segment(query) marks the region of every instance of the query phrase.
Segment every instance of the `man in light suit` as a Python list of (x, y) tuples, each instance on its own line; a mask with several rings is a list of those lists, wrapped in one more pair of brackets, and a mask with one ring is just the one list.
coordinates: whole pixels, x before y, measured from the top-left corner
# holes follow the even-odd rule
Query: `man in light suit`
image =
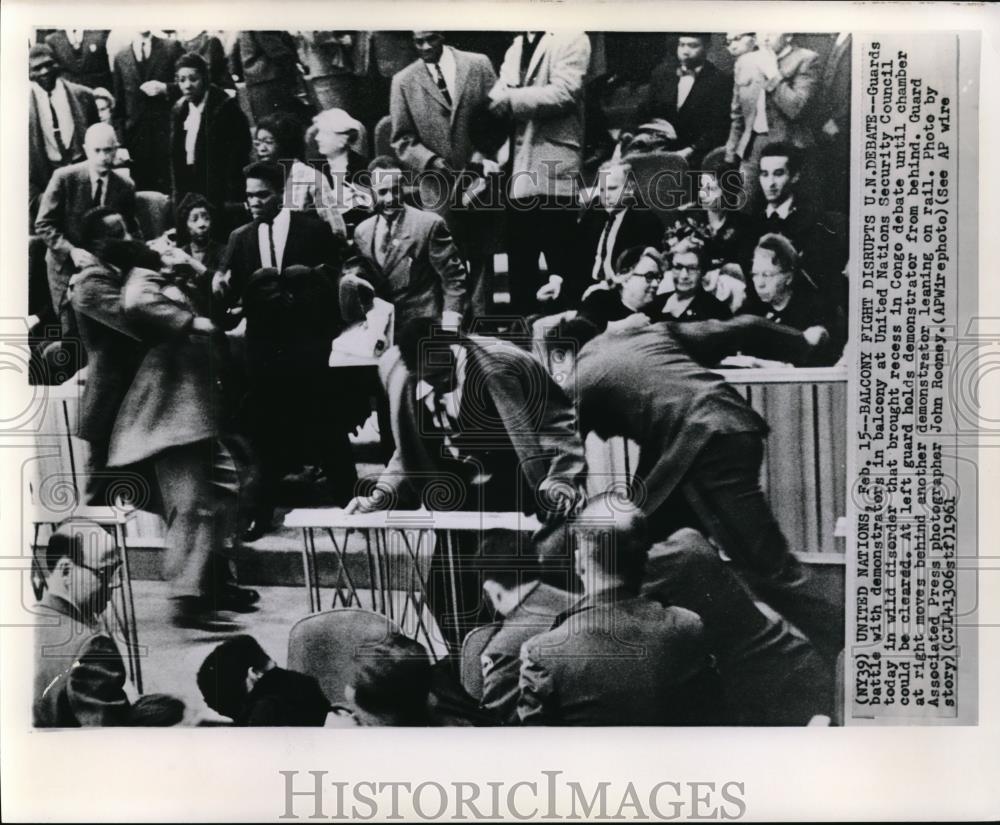
[(392, 125), (391, 141), (394, 151), (406, 168), (416, 173), (434, 172), (421, 178), (425, 206), (443, 217), (465, 259), (469, 261), (470, 279), (467, 291), (471, 299), (473, 315), (484, 315), (487, 307), (486, 287), (487, 267), (492, 265), (492, 247), (489, 229), (495, 223), (490, 216), (471, 212), (458, 202), (461, 191), (456, 192), (456, 176), (467, 169), (477, 149), (473, 137), (477, 119), (485, 118), (489, 92), (496, 82), (496, 75), (488, 57), (446, 46), (441, 32), (414, 31), (414, 40), (419, 58), (392, 78), (390, 106)]
[(112, 82), (109, 57), (106, 46), (108, 35), (108, 30), (58, 30), (46, 36), (45, 43), (53, 49), (68, 79), (73, 82), (91, 88), (102, 88), (110, 90)]
[(394, 305), (397, 329), (409, 319), (424, 316), (434, 316), (451, 328), (457, 328), (465, 313), (467, 304), (466, 267), (444, 220), (436, 214), (404, 204), (402, 200), (402, 171), (398, 162), (383, 155), (369, 164), (376, 214), (357, 225), (353, 241), (359, 253), (373, 264), (382, 275), (377, 294)]
[[(388, 397), (396, 450), (370, 495), (352, 500), (347, 512), (419, 507), (422, 502), (432, 508), (447, 500), (449, 509), (495, 512), (536, 513), (543, 521), (552, 522), (568, 515), (584, 498), (585, 457), (570, 402), (537, 360), (513, 343), (441, 330), (434, 317), (417, 317), (398, 328), (397, 344), (380, 359), (379, 370)], [(437, 554), (432, 565), (429, 599), (444, 635), (457, 649), (468, 630), (476, 625), (476, 608), (481, 602), (481, 571), (477, 568), (478, 541), (459, 548), (462, 564), (456, 585), (461, 605), (452, 605), (444, 563)]]
[(133, 235), (139, 233), (135, 221), (135, 189), (132, 183), (112, 168), (118, 148), (117, 134), (110, 124), (96, 123), (87, 130), (83, 144), (88, 160), (57, 169), (42, 196), (35, 225), (35, 232), (42, 237), (47, 246), (46, 260), (52, 305), (63, 326), (64, 334), (71, 334), (74, 328), (72, 311), (66, 299), (67, 286), (73, 272), (96, 263), (94, 257), (80, 245), (83, 216), (93, 207), (106, 206), (121, 214)]
[(692, 611), (678, 606), (665, 606), (642, 597), (639, 592), (649, 550), (640, 529), (630, 527), (632, 522), (643, 522), (639, 510), (616, 501), (610, 508), (603, 497), (590, 502), (570, 523), (568, 531), (573, 541), (575, 569), (584, 586), (584, 597), (558, 618), (552, 629), (525, 642), (522, 647), (517, 712), (522, 724), (593, 726), (620, 725), (676, 725), (709, 723), (716, 704), (714, 679), (709, 667), (709, 651), (701, 619)]
[(170, 194), (170, 114), (173, 103), (179, 98), (180, 92), (175, 80), (176, 62), (184, 52), (179, 42), (154, 36), (151, 31), (142, 31), (129, 45), (121, 49), (113, 58), (113, 92), (116, 102), (115, 115), (116, 123), (133, 160), (132, 175), (138, 190), (152, 190)]
[(55, 170), (84, 159), (84, 136), (89, 126), (98, 122), (99, 118), (93, 93), (85, 87), (61, 77), (62, 69), (52, 48), (45, 44), (32, 47), (29, 53), (29, 75), (31, 91), (29, 100), (29, 219), (33, 224), (39, 200)]
[(581, 279), (581, 273), (575, 272), (573, 251), (579, 174), (582, 162), (584, 121), (584, 80), (590, 61), (591, 44), (585, 32), (527, 32), (516, 36), (505, 56), (498, 83), (490, 93), (492, 113), (513, 120), (509, 186), (508, 237), (511, 307), (515, 313), (530, 314), (537, 309), (535, 296), (541, 285), (538, 264), (539, 253), (544, 253), (549, 274), (558, 274), (567, 282)]

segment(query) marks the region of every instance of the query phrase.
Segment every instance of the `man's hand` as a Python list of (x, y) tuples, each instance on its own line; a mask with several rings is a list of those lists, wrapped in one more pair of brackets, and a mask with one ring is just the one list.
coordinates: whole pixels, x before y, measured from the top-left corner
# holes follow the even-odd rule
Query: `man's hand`
[(352, 498), (350, 502), (344, 507), (344, 513), (348, 515), (369, 513), (378, 511), (386, 508), (384, 501), (386, 497), (376, 494), (368, 496), (359, 496)]
[(191, 332), (195, 334), (204, 335), (212, 335), (217, 329), (214, 323), (208, 318), (199, 316), (194, 319), (192, 323)]
[(446, 310), (442, 312), (442, 318), (441, 325), (442, 329), (452, 331), (457, 331), (461, 323), (462, 317), (460, 313), (453, 311)]
[(808, 344), (814, 348), (829, 341), (830, 336), (825, 327), (817, 325), (808, 328), (803, 331), (803, 336)]
[(155, 80), (149, 80), (140, 85), (140, 90), (146, 95), (152, 97), (164, 95), (167, 93), (168, 89), (167, 85), (161, 81)]
[(191, 265), (199, 263), (181, 248), (176, 246), (171, 246), (163, 249), (160, 253), (161, 262), (171, 267), (185, 264)]
[(540, 515), (543, 521), (554, 518), (567, 518), (571, 516), (585, 503), (587, 498), (585, 489), (576, 486), (563, 479), (549, 477), (543, 480), (538, 488), (538, 495), (542, 506)]
[(503, 91), (495, 97), (491, 96), (491, 101), (489, 105), (489, 110), (492, 115), (499, 117), (507, 117), (512, 114), (512, 110), (510, 98), (505, 85)]
[(536, 293), (536, 299), (540, 302), (547, 302), (556, 300), (561, 293), (562, 277), (558, 275), (550, 275), (548, 283), (542, 286)]
[(637, 312), (621, 320), (609, 322), (607, 326), (607, 331), (613, 333), (619, 333), (641, 328), (647, 326), (651, 323), (649, 317), (643, 313)]
[(213, 294), (219, 297), (224, 297), (229, 290), (231, 278), (231, 270), (224, 272), (218, 271), (213, 275), (212, 282), (212, 290)]
[(70, 256), (73, 263), (78, 269), (83, 269), (89, 266), (97, 265), (98, 261), (91, 253), (84, 249), (76, 247), (72, 249)]

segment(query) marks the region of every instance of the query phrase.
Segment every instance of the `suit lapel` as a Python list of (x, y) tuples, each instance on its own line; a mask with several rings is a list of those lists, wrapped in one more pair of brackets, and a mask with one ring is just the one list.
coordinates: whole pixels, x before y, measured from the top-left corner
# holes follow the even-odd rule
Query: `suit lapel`
[(456, 67), (455, 84), (453, 95), (453, 105), (451, 108), (451, 123), (454, 124), (455, 118), (460, 105), (470, 70), (470, 62), (465, 53), (453, 48), (452, 53), (454, 57)]
[[(400, 251), (404, 245), (402, 241), (409, 237), (409, 223), (410, 211), (409, 207), (404, 207), (403, 212), (392, 225), (391, 232), (390, 243), (383, 269), (387, 273), (391, 271), (395, 266), (401, 253)], [(373, 233), (373, 241), (376, 234), (378, 233)]]
[(418, 83), (424, 88), (425, 92), (431, 96), (445, 111), (450, 111), (454, 108), (449, 106), (443, 95), (437, 85), (431, 77), (426, 65), (422, 61), (416, 73)]
[[(545, 33), (541, 37), (530, 60), (524, 81), (525, 85), (529, 85), (533, 76), (538, 69), (543, 58), (547, 53), (549, 42), (553, 35), (549, 33)], [(526, 44), (522, 38), (522, 50)]]

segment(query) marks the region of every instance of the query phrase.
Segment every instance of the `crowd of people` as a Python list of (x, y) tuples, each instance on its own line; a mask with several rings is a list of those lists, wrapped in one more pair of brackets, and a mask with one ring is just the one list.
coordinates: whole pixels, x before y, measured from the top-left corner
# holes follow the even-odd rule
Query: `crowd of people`
[[(458, 717), (480, 724), (798, 724), (830, 711), (830, 667), (842, 644), (842, 609), (794, 557), (758, 482), (767, 425), (712, 368), (734, 355), (754, 364), (833, 365), (846, 344), (850, 36), (824, 36), (822, 56), (788, 34), (660, 35), (670, 49), (635, 90), (622, 37), (578, 32), (43, 32), (30, 47), (29, 216), (46, 254), (30, 261), (37, 373), (73, 352), (83, 387), (77, 434), (89, 443), (88, 503), (107, 503), (109, 483), (124, 475), (143, 479), (140, 506), (163, 514), (171, 621), (187, 631), (234, 631), (234, 614), (256, 611), (259, 593), (238, 584), (236, 555), (275, 528), (283, 477), (303, 471), (323, 480), (326, 501), (351, 513), (435, 505), (446, 479), (449, 509), (534, 514), (544, 526), (514, 572), (488, 565), (491, 544), (510, 562), (501, 539), (468, 534), (459, 543), (460, 571), (449, 579), (438, 553), (432, 560), (426, 599), (450, 651), (492, 615), (503, 618), (483, 652), (484, 698), (477, 704), (440, 678), (419, 644), (391, 637), (375, 663), (360, 663), (342, 709), (301, 675), (284, 671), (248, 636), (233, 636), (205, 662), (197, 681), (210, 707), (242, 724), (435, 724), (435, 692), (447, 693)], [(379, 363), (396, 451), (377, 478), (359, 479), (349, 436), (371, 413), (368, 396), (327, 367), (336, 340), (379, 301), (392, 307), (394, 338)], [(121, 694), (124, 672), (83, 651), (94, 669), (59, 675), (36, 703), (36, 724), (171, 723), (177, 712), (167, 696), (136, 713)], [(81, 623), (98, 648), (106, 643), (96, 626), (115, 564), (87, 561), (93, 546), (56, 533), (44, 562), (45, 607)], [(628, 501), (587, 496), (583, 440), (588, 433), (631, 438), (641, 451)], [(560, 388), (533, 344), (573, 350), (576, 379)], [(731, 72), (712, 63), (713, 48), (730, 59)], [(594, 540), (595, 518), (611, 541)], [(111, 695), (115, 711), (92, 711)]]

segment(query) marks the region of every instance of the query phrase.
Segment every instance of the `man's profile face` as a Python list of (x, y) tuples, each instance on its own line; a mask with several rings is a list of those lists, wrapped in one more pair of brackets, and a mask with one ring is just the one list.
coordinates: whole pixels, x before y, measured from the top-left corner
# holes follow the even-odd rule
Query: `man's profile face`
[(776, 260), (773, 252), (765, 249), (757, 249), (754, 253), (752, 268), (754, 288), (762, 302), (772, 305), (782, 305), (791, 296), (793, 273), (782, 268)]
[(50, 55), (40, 55), (29, 59), (29, 79), (39, 85), (47, 92), (52, 91), (59, 76), (60, 70), (59, 64)]
[(444, 43), (444, 37), (440, 32), (422, 31), (413, 31), (413, 40), (414, 46), (420, 59), (427, 63), (438, 63), (443, 53)]
[(280, 209), (281, 193), (275, 191), (266, 181), (252, 177), (247, 179), (245, 192), (247, 205), (252, 217), (256, 219), (271, 216), (276, 207)]
[(375, 208), (376, 212), (390, 218), (395, 216), (402, 209), (402, 172), (398, 169), (375, 169), (372, 174), (372, 186)]
[(693, 68), (702, 65), (705, 59), (705, 50), (703, 42), (700, 38), (690, 37), (682, 37), (678, 39), (677, 52), (677, 57), (682, 67)]
[(113, 167), (116, 155), (119, 147), (116, 135), (112, 128), (102, 128), (97, 131), (89, 133), (85, 140), (84, 148), (88, 161), (93, 169), (99, 174), (103, 175), (108, 173)]
[(753, 50), (756, 46), (756, 38), (754, 33), (732, 33), (727, 33), (726, 38), (727, 51), (735, 58), (739, 57)]
[(765, 156), (760, 159), (759, 182), (763, 193), (767, 202), (776, 205), (782, 203), (792, 192), (795, 184), (798, 180), (798, 174), (791, 175), (789, 167), (789, 158), (781, 156)]
[(84, 615), (90, 617), (100, 615), (106, 607), (110, 598), (112, 588), (116, 582), (120, 562), (113, 537), (98, 524), (82, 522), (72, 525), (71, 531), (78, 542), (80, 550), (79, 557), (72, 560), (65, 558), (59, 561), (54, 574), (61, 578), (64, 591), (69, 599)]

